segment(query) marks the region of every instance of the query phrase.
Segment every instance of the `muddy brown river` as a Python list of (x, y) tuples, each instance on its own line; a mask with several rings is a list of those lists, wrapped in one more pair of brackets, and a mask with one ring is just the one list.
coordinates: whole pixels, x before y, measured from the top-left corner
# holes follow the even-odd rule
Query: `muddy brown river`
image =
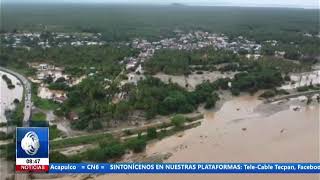
[[(253, 96), (238, 97), (226, 102), (217, 112), (206, 112), (202, 125), (196, 128), (188, 130), (179, 135), (168, 137), (160, 141), (148, 145), (146, 155), (150, 156), (158, 154), (172, 153), (172, 156), (164, 162), (319, 162), (319, 116), (320, 106), (315, 101), (310, 105), (302, 107), (299, 111), (294, 111), (288, 108), (276, 113), (261, 112), (261, 107), (259, 112), (255, 108), (263, 103)], [(220, 180), (249, 179), (255, 180), (260, 179), (282, 179), (320, 180), (320, 175), (312, 175), (106, 175), (92, 176), (96, 179), (110, 179), (121, 180), (125, 179), (136, 180), (156, 180), (160, 179), (175, 180), (179, 179), (190, 180), (195, 178), (209, 180), (216, 179)], [(64, 179), (70, 179), (70, 177), (64, 177)]]

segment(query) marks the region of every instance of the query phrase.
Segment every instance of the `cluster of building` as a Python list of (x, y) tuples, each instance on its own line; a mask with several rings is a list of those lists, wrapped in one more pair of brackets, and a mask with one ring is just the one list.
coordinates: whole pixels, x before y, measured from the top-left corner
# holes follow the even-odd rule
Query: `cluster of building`
[(314, 35), (309, 33), (304, 33), (303, 36), (306, 37), (310, 37), (313, 38), (311, 37), (316, 38), (320, 38), (320, 33)]
[(84, 46), (99, 45), (103, 45), (107, 42), (101, 40), (101, 33), (94, 34), (86, 33), (75, 33), (71, 34), (65, 33), (51, 33), (47, 32), (41, 33), (33, 33), (27, 32), (29, 33), (6, 33), (0, 34), (0, 39), (2, 44), (8, 47), (17, 48), (24, 48), (29, 49), (35, 47), (48, 48), (53, 47), (76, 46)]
[(141, 49), (147, 55), (151, 54), (156, 50), (163, 49), (167, 49), (190, 50), (195, 50), (207, 47), (213, 47), (217, 49), (223, 49), (230, 50), (237, 53), (241, 50), (246, 50), (250, 53), (254, 53), (256, 54), (260, 53), (261, 49), (261, 45), (253, 41), (250, 41), (241, 36), (238, 37), (232, 40), (229, 39), (226, 35), (222, 34), (216, 34), (207, 32), (199, 31), (189, 33), (185, 34), (179, 33), (176, 37), (172, 38), (168, 38), (153, 42), (149, 42), (146, 40), (135, 39), (130, 45), (134, 48)]
[(66, 85), (70, 87), (75, 85), (81, 82), (85, 77), (86, 76), (83, 76), (79, 78), (74, 78), (69, 75), (64, 73), (64, 68), (58, 67), (53, 65), (42, 63), (29, 63), (28, 66), (36, 70), (36, 75), (34, 76), (28, 77), (31, 82), (39, 84), (37, 95), (42, 98), (52, 100), (59, 103), (63, 103), (67, 98), (66, 93), (64, 90), (52, 90), (48, 88), (49, 84), (48, 80), (49, 78), (51, 82), (63, 81)]
[(128, 79), (121, 84), (128, 82), (136, 84), (138, 80), (143, 78), (143, 69), (141, 65), (143, 62), (151, 58), (157, 50), (164, 49), (170, 49), (185, 50), (189, 51), (196, 50), (208, 47), (212, 47), (216, 49), (223, 49), (232, 51), (235, 53), (239, 53), (239, 51), (247, 51), (247, 58), (254, 59), (259, 59), (261, 56), (261, 50), (262, 46), (254, 41), (250, 41), (245, 38), (241, 36), (231, 40), (224, 34), (217, 34), (206, 32), (200, 31), (196, 31), (185, 34), (179, 32), (176, 37), (170, 38), (166, 38), (158, 41), (150, 42), (144, 39), (135, 39), (131, 42), (126, 45), (141, 51), (137, 57), (127, 57), (123, 59), (122, 63), (125, 63), (127, 72), (129, 70)]

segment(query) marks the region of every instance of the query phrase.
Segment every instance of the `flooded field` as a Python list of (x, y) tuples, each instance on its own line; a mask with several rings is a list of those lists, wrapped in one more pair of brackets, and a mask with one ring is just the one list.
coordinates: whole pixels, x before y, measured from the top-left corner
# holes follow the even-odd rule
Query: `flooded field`
[(289, 90), (292, 89), (304, 86), (306, 86), (320, 84), (320, 70), (315, 70), (315, 71), (303, 73), (294, 74), (290, 75), (291, 82), (282, 86), (281, 89)]
[[(279, 112), (269, 111), (271, 104), (265, 105), (254, 96), (242, 96), (226, 102), (218, 112), (206, 112), (202, 125), (196, 128), (185, 131), (181, 137), (181, 134), (169, 137), (157, 142), (148, 145), (146, 152), (146, 156), (154, 156), (160, 154), (173, 153), (165, 162), (319, 162), (319, 116), (320, 106), (315, 101), (307, 106), (302, 106), (298, 112), (288, 108), (296, 103), (289, 101), (280, 104), (284, 107)], [(254, 180), (259, 179), (289, 179), (318, 180), (320, 175), (104, 175), (96, 176), (92, 175), (93, 179), (129, 179), (133, 180), (150, 179), (156, 180), (165, 179), (173, 180), (180, 179), (191, 179), (198, 178), (210, 180), (215, 179), (223, 180), (244, 179), (250, 179)], [(70, 177), (65, 177), (62, 179), (70, 179)], [(264, 109), (263, 106), (270, 107)], [(83, 176), (77, 178), (85, 178)]]
[[(13, 101), (17, 98), (20, 102), (22, 100), (23, 92), (23, 87), (18, 79), (12, 75), (4, 72), (0, 71), (0, 122), (6, 122), (5, 111), (5, 110), (10, 109), (11, 111), (14, 107)], [(8, 89), (6, 82), (2, 79), (2, 76), (5, 75), (10, 79), (11, 79), (13, 85), (15, 85), (15, 88), (13, 89)]]
[(154, 77), (158, 78), (164, 82), (168, 83), (170, 81), (177, 84), (182, 87), (185, 87), (189, 90), (194, 90), (196, 86), (200, 84), (204, 81), (208, 81), (213, 82), (221, 78), (233, 78), (234, 74), (237, 74), (233, 72), (231, 73), (225, 73), (223, 74), (218, 71), (214, 71), (212, 72), (205, 72), (202, 74), (193, 73), (187, 76), (177, 76), (169, 75), (161, 73), (154, 75)]

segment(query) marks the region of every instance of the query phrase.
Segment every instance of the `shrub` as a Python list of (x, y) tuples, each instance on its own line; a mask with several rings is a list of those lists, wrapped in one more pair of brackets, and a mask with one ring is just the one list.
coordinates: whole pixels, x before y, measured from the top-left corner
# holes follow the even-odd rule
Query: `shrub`
[(89, 150), (84, 153), (83, 156), (90, 161), (100, 162), (104, 162), (107, 160), (113, 159), (116, 158), (120, 158), (125, 152), (125, 146), (123, 145), (118, 141), (113, 141), (109, 143), (106, 143), (109, 145), (104, 146), (100, 144), (100, 147), (98, 148)]
[(133, 133), (131, 130), (127, 129), (122, 132), (127, 136), (134, 134)]
[(241, 95), (240, 94), (240, 90), (236, 88), (232, 88), (231, 91), (232, 95), (237, 96)]
[(309, 89), (309, 87), (307, 86), (301, 86), (303, 87), (298, 87), (297, 90), (298, 92), (302, 92), (310, 90)]
[(153, 139), (157, 138), (157, 132), (156, 128), (148, 128), (147, 131), (147, 136), (149, 139)]
[(265, 98), (270, 98), (275, 96), (276, 94), (276, 92), (272, 90), (269, 90), (265, 91), (262, 95), (261, 93), (260, 97)]
[(132, 152), (138, 153), (144, 151), (146, 146), (146, 140), (143, 138), (138, 138), (140, 137), (132, 139), (131, 139), (126, 142), (126, 144), (127, 148), (128, 148), (132, 150), (134, 151)]
[(184, 116), (180, 115), (175, 115), (175, 116), (171, 118), (171, 123), (177, 128), (182, 128), (185, 122), (186, 122), (186, 118)]
[(290, 94), (290, 93), (283, 89), (279, 89), (281, 90), (277, 90), (276, 93), (279, 95), (286, 95)]
[(215, 107), (216, 101), (218, 101), (219, 98), (217, 94), (215, 92), (215, 94), (207, 98), (206, 101), (205, 108), (208, 109)]
[(284, 76), (284, 80), (287, 81), (291, 81), (291, 79), (289, 75), (288, 74)]

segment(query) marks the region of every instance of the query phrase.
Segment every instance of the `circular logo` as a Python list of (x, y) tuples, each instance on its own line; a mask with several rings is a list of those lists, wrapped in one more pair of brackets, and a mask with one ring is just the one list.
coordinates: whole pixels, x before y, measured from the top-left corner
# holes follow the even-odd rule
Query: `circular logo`
[(39, 139), (36, 133), (32, 131), (27, 132), (21, 142), (21, 147), (25, 152), (26, 154), (31, 155), (35, 155), (40, 147), (40, 144)]

